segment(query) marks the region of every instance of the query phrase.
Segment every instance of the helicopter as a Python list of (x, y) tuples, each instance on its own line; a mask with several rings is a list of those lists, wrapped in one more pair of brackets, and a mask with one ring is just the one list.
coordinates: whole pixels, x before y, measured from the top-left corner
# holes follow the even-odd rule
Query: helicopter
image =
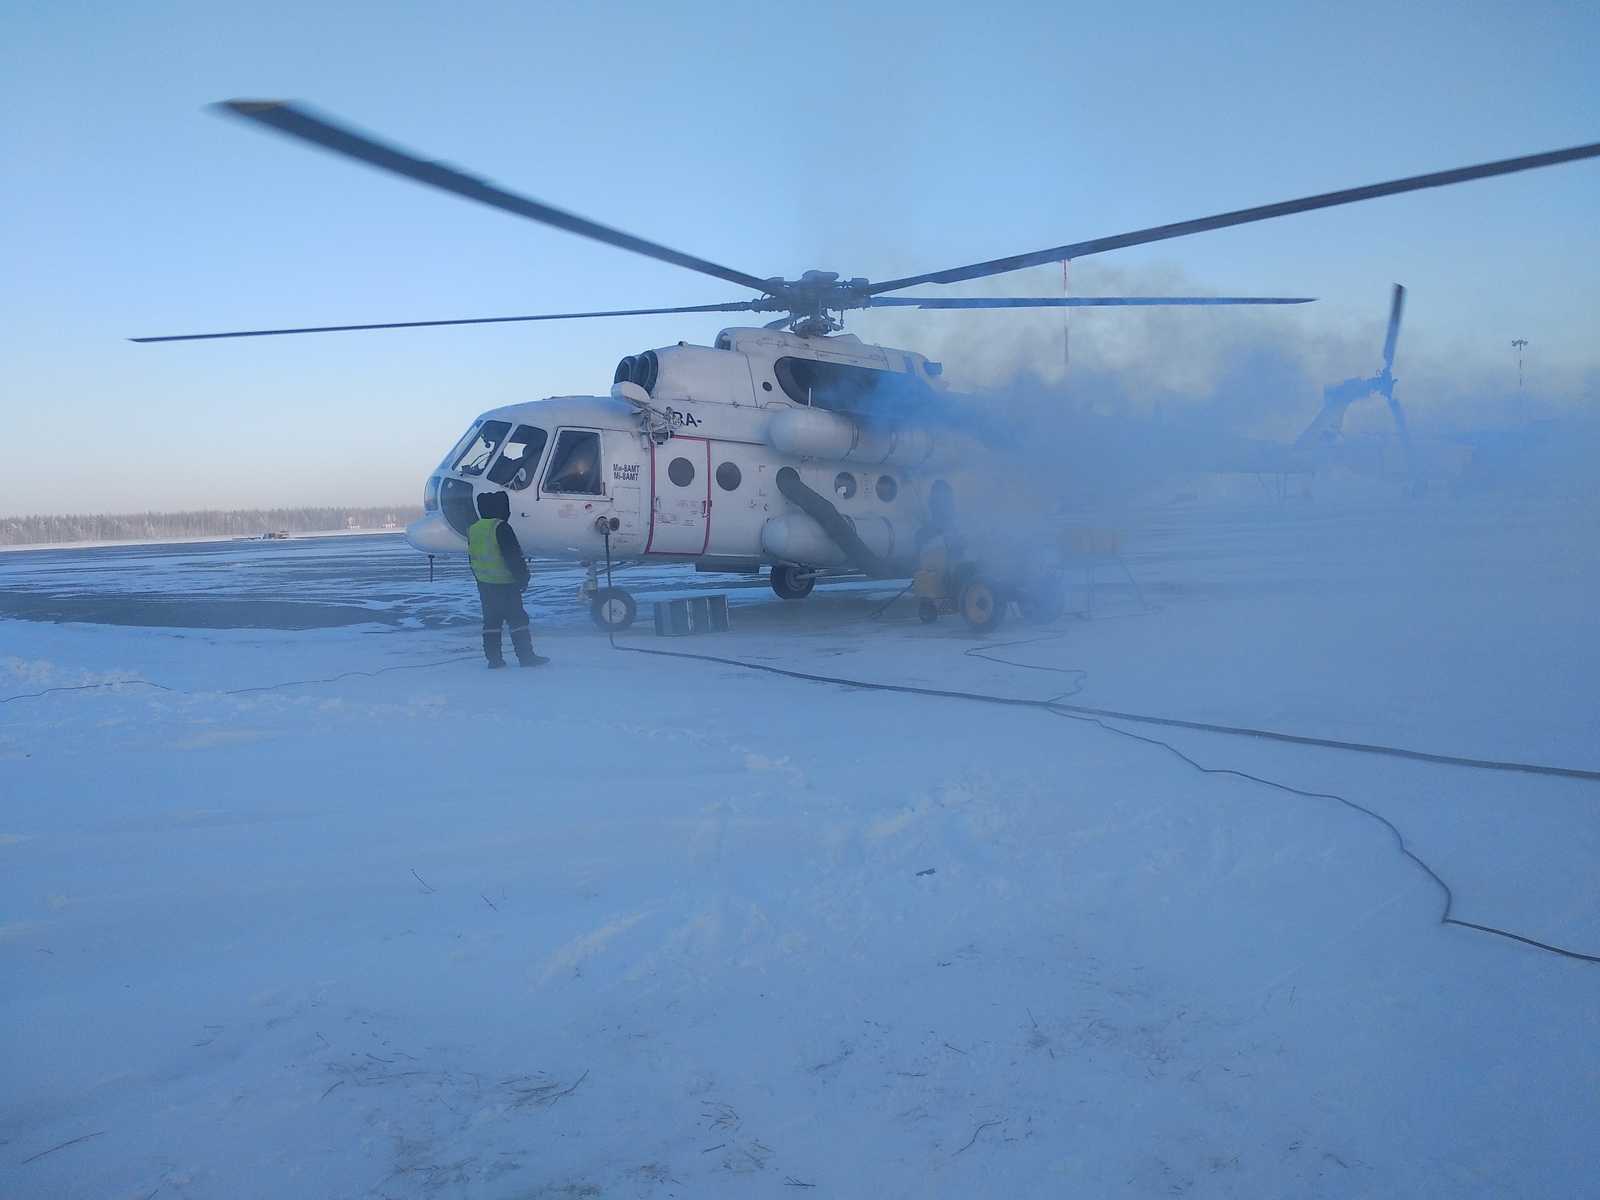
[[(709, 348), (682, 342), (622, 358), (607, 395), (556, 397), (498, 408), (480, 415), (425, 481), (423, 518), (405, 531), (410, 546), (428, 554), (464, 554), (478, 494), (503, 490), (511, 501), (511, 524), (527, 553), (589, 565), (579, 595), (602, 630), (625, 630), (636, 617), (637, 601), (623, 588), (600, 584), (596, 563), (675, 561), (713, 572), (766, 573), (781, 598), (803, 599), (820, 578), (845, 574), (913, 581), (925, 622), (953, 609), (978, 633), (995, 629), (1013, 603), (1032, 621), (1051, 621), (1063, 605), (1041, 538), (1013, 533), (1022, 517), (1048, 516), (1052, 502), (1047, 490), (1016, 477), (1002, 448), (962, 426), (959, 402), (936, 363), (917, 352), (869, 344), (842, 330), (845, 312), (872, 308), (1011, 309), (1089, 306), (1299, 304), (1305, 297), (980, 297), (895, 294), (920, 285), (948, 285), (1135, 246), (1329, 207), (1600, 156), (1598, 143), (1311, 196), (880, 282), (814, 269), (794, 279), (743, 272), (610, 228), (388, 144), (290, 101), (231, 100), (214, 109), (377, 168), (552, 227), (725, 281), (757, 294), (754, 298), (689, 306), (220, 332), (129, 339), (146, 343), (406, 328), (654, 315), (728, 313), (781, 314), (765, 326), (724, 328)], [(962, 499), (999, 487), (1008, 498), (1009, 517), (989, 530), (958, 519)]]
[[(1173, 446), (1162, 458), (1173, 469), (1207, 472), (1255, 474), (1265, 487), (1267, 477), (1276, 477), (1279, 502), (1286, 497), (1290, 477), (1300, 476), (1308, 480), (1327, 469), (1337, 467), (1354, 474), (1402, 482), (1412, 496), (1424, 495), (1432, 482), (1463, 485), (1473, 474), (1473, 450), (1469, 444), (1414, 435), (1395, 391), (1394, 361), (1407, 289), (1398, 283), (1393, 285), (1386, 337), (1382, 349), (1382, 366), (1373, 376), (1349, 378), (1324, 388), (1321, 409), (1292, 443), (1232, 437), (1222, 444)], [(1343, 428), (1347, 411), (1354, 404), (1372, 397), (1385, 399), (1394, 433), (1392, 438), (1372, 433), (1350, 433)]]
[[(1414, 435), (1395, 391), (1394, 360), (1407, 289), (1397, 282), (1393, 287), (1388, 325), (1382, 352), (1383, 367), (1371, 377), (1351, 377), (1324, 389), (1322, 408), (1304, 432), (1289, 447), (1264, 447), (1257, 450), (1257, 472), (1276, 474), (1281, 482), (1286, 474), (1314, 475), (1324, 467), (1337, 465), (1355, 473), (1403, 481), (1411, 496), (1425, 495), (1431, 482), (1440, 481), (1460, 485), (1470, 477), (1474, 463), (1471, 445)], [(1346, 410), (1354, 403), (1372, 397), (1385, 399), (1395, 435), (1393, 440), (1371, 434), (1351, 434), (1342, 429)]]

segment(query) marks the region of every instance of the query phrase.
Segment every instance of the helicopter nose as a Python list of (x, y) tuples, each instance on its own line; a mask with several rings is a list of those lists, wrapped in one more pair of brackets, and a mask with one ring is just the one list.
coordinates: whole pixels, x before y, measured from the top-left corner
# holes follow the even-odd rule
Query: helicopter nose
[(435, 512), (407, 526), (405, 536), (407, 543), (414, 549), (429, 554), (458, 553), (466, 548), (466, 541), (439, 512)]

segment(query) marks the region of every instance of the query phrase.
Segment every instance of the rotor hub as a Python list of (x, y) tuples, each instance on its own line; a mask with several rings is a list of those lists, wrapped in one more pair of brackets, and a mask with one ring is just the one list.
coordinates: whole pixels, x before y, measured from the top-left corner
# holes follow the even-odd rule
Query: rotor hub
[(848, 309), (864, 307), (870, 302), (870, 281), (862, 277), (841, 281), (838, 272), (810, 270), (796, 280), (777, 279), (769, 281), (768, 295), (760, 303), (762, 311), (787, 311), (789, 319), (776, 324), (786, 325), (800, 336), (821, 336), (842, 329), (842, 313)]

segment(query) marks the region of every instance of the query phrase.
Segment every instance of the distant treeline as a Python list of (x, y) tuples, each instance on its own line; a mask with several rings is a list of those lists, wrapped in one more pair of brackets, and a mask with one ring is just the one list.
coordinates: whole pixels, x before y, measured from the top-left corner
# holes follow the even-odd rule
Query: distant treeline
[(313, 507), (258, 510), (207, 510), (190, 512), (93, 515), (38, 516), (0, 518), (0, 545), (216, 537), (263, 537), (281, 533), (296, 534), (352, 529), (402, 528), (423, 515), (420, 506), (343, 508)]

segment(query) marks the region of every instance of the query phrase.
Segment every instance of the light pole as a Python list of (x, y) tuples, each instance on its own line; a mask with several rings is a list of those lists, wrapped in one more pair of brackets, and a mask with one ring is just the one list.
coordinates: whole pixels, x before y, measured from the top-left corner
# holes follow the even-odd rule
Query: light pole
[(1527, 339), (1513, 339), (1511, 345), (1517, 350), (1518, 368), (1518, 405), (1517, 405), (1519, 425), (1525, 425), (1525, 415), (1523, 389), (1523, 352), (1528, 343)]

